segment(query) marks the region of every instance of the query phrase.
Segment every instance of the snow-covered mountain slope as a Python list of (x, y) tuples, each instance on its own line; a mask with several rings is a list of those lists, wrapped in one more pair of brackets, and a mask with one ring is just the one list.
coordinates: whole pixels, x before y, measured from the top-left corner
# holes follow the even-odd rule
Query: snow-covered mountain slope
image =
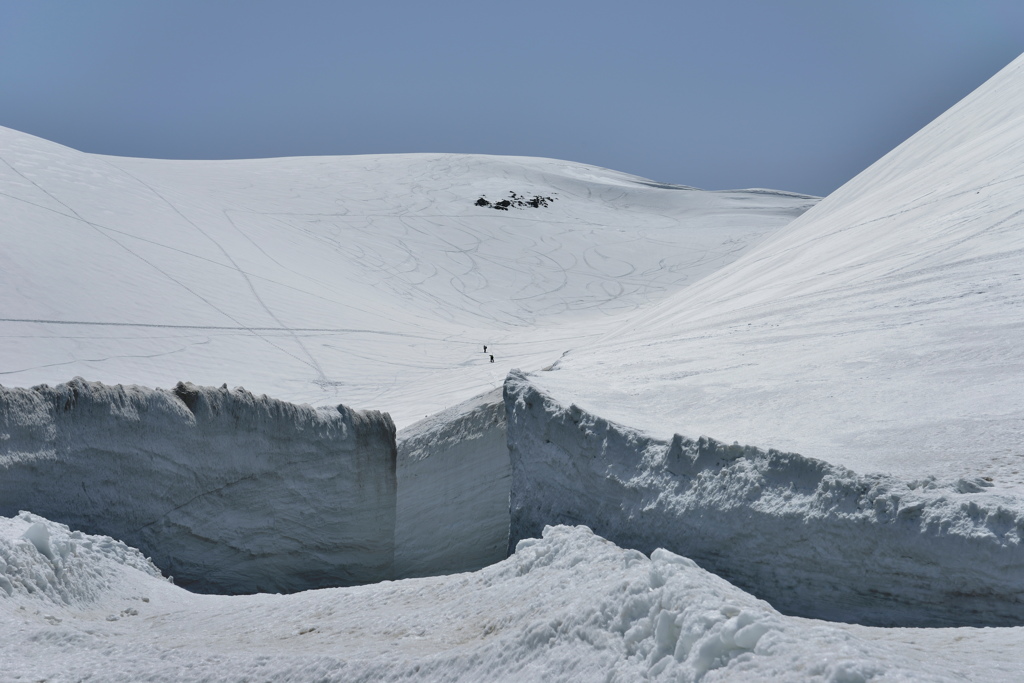
[[(8, 129), (0, 129), (0, 382), (11, 387), (65, 381), (76, 375), (105, 382), (170, 387), (182, 379), (205, 385), (237, 385), (284, 400), (387, 410), (400, 427), (501, 384), (509, 367), (540, 368), (568, 349), (605, 331), (613, 314), (628, 312), (662, 298), (736, 258), (749, 245), (814, 205), (815, 198), (772, 191), (703, 192), (575, 163), (531, 158), (428, 154), (198, 162), (117, 158), (86, 154)], [(502, 211), (475, 203), (483, 196), (495, 203), (511, 193), (552, 200)]]
[(476, 573), (307, 592), (295, 595), (213, 596), (191, 594), (157, 577), (141, 555), (108, 538), (87, 536), (28, 513), (0, 522), (0, 650), (8, 680), (203, 681), (284, 680), (350, 681), (433, 680), (460, 681), (610, 680), (705, 681), (769, 680), (788, 681), (891, 681), (1014, 680), (1019, 629), (938, 629), (919, 631), (846, 627), (784, 616), (680, 556), (658, 550), (649, 557), (621, 549), (580, 527), (547, 528), (542, 538), (522, 542), (511, 558)]
[(60, 386), (0, 390), (0, 516), (29, 510), (88, 532), (112, 536), (144, 551), (161, 569), (192, 590), (223, 593), (283, 592), (378, 581), (392, 577), (396, 505), (395, 428), (386, 413), (353, 411), (343, 406), (316, 409), (252, 395), (245, 391), (178, 385), (174, 391), (114, 386), (77, 380)]
[(553, 372), (535, 374), (534, 380), (566, 406), (574, 402), (589, 412), (667, 438), (674, 432), (788, 451), (850, 467), (860, 473), (883, 471), (910, 481), (934, 475), (943, 481), (984, 479), (1000, 490), (1024, 491), (1024, 224), (1024, 60), (1022, 56), (939, 118), (784, 229), (772, 235), (731, 264), (636, 316), (623, 328), (563, 358)]

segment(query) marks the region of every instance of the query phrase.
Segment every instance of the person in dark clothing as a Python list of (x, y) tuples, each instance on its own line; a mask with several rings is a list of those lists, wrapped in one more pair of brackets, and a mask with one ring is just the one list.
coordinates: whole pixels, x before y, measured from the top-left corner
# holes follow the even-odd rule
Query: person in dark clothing
[(487, 353), (487, 344), (483, 345), (483, 352), (486, 353)]
[(492, 355), (490, 355), (490, 362), (493, 363), (494, 363), (494, 356)]

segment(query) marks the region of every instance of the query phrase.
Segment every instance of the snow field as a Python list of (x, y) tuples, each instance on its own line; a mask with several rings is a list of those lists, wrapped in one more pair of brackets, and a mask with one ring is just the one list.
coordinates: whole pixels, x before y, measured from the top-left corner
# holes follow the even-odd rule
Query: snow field
[[(119, 158), (87, 154), (0, 127), (0, 218), (5, 244), (0, 253), (0, 297), (6, 303), (0, 321), (0, 381), (9, 386), (56, 384), (76, 375), (108, 383), (171, 386), (184, 377), (200, 386), (238, 385), (295, 403), (386, 409), (400, 428), (501, 385), (509, 367), (541, 368), (568, 348), (601, 336), (614, 316), (660, 299), (735, 258), (751, 244), (814, 205), (816, 198), (770, 191), (702, 192), (576, 163), (542, 159), (445, 154), (380, 155), (229, 161), (174, 161)], [(548, 207), (498, 211), (473, 205), (482, 194), (495, 199), (512, 191), (557, 197)], [(482, 353), (482, 344), (490, 344), (496, 363)]]
[[(206, 384), (239, 383), (295, 401), (349, 403), (392, 410), (402, 433), (384, 416), (369, 430), (391, 445), (388, 456), (323, 477), (324, 454), (311, 447), (305, 464), (268, 456), (356, 416), (184, 385), (175, 393), (74, 383), (57, 389), (1, 390), (17, 419), (3, 453), (0, 501), (28, 500), (4, 509), (0, 602), (4, 671), (17, 678), (141, 680), (831, 680), (1020, 680), (1020, 628), (877, 628), (785, 616), (740, 589), (749, 588), (787, 613), (877, 624), (945, 626), (1022, 623), (1022, 321), (1024, 56), (942, 117), (791, 224), (814, 199), (766, 191), (705, 193), (576, 164), (536, 159), (435, 155), (216, 162), (133, 160), (86, 155), (10, 131), (0, 131), (3, 328), (0, 377), (23, 385), (80, 373), (110, 381), (172, 385), (182, 375)], [(239, 586), (257, 561), (267, 580), (337, 581), (344, 543), (373, 558), (366, 579), (471, 569), (497, 557), (506, 532), (514, 556), (471, 573), (276, 596), (196, 596), (161, 580), (125, 546), (86, 538), (34, 515), (80, 515), (84, 532), (104, 518), (133, 521), (115, 535), (136, 533), (195, 576)], [(472, 205), (480, 194), (495, 200), (509, 191), (557, 197), (548, 207), (501, 212)], [(126, 481), (136, 497), (169, 504), (135, 519)], [(492, 397), (461, 402), (504, 383), (506, 423)], [(213, 428), (180, 446), (167, 446), (208, 419)], [(290, 563), (330, 567), (331, 575), (290, 572)], [(500, 442), (505, 429), (512, 460), (502, 460)], [(75, 569), (80, 556), (102, 569)], [(363, 531), (379, 545), (352, 543)]]

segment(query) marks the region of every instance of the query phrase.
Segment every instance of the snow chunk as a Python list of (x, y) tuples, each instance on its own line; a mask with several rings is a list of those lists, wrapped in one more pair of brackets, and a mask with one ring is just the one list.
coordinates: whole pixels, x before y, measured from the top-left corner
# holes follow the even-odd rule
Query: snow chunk
[(26, 530), (22, 537), (32, 543), (40, 553), (52, 562), (55, 558), (50, 543), (50, 539), (48, 529), (46, 525), (40, 522), (35, 522)]

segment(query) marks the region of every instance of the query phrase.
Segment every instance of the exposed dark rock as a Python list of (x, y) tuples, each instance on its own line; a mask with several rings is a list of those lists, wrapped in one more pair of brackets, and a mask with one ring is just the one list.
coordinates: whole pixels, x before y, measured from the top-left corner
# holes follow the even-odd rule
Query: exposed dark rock
[(556, 199), (550, 196), (542, 196), (538, 195), (528, 198), (524, 195), (520, 195), (513, 191), (509, 191), (510, 198), (491, 203), (485, 196), (481, 196), (475, 203), (476, 206), (494, 208), (492, 209), (508, 211), (511, 208), (536, 208), (547, 207)]

